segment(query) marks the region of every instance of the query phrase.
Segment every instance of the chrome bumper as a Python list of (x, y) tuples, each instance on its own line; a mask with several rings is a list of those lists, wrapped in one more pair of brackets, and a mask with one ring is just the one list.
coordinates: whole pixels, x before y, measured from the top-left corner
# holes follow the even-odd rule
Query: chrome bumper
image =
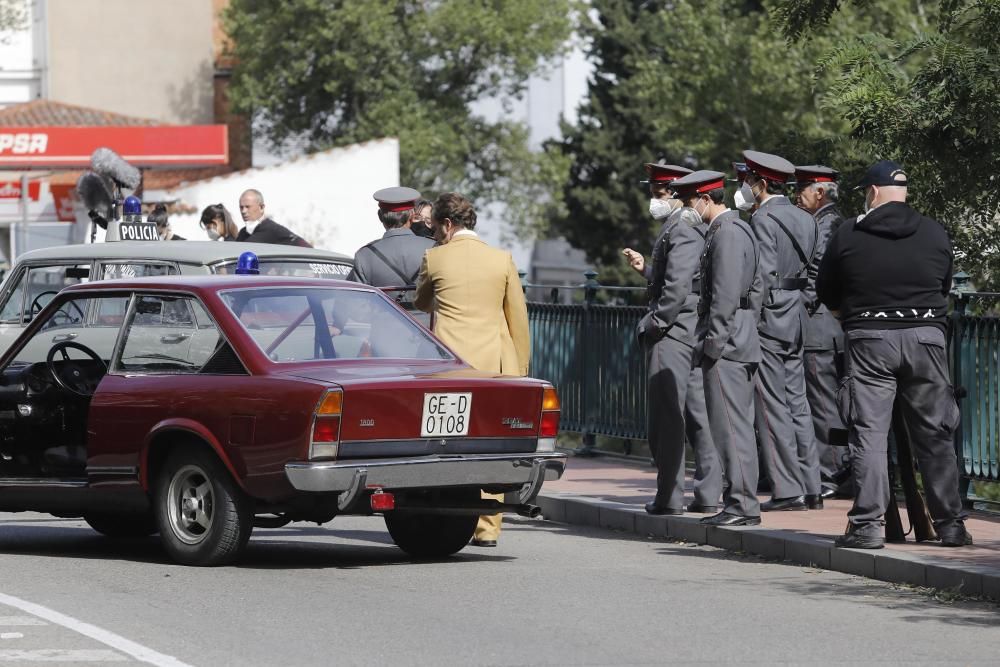
[(310, 492), (343, 492), (351, 490), (363, 480), (363, 485), (394, 489), (447, 487), (458, 486), (531, 485), (540, 489), (542, 481), (559, 479), (562, 475), (567, 461), (566, 453), (541, 453), (464, 455), (318, 462), (292, 462), (285, 465), (286, 476), (296, 490)]

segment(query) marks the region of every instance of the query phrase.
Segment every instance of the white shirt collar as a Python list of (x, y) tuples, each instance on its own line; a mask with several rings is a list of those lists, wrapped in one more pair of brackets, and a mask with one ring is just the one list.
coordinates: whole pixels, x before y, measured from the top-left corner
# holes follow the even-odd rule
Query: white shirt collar
[(709, 224), (713, 223), (719, 215), (721, 215), (730, 211), (730, 210), (732, 210), (727, 207), (722, 211), (715, 216), (713, 216), (711, 220), (710, 219)]
[(465, 229), (461, 229), (453, 234), (452, 237), (453, 238), (460, 236), (467, 236), (478, 237), (478, 234), (472, 230)]
[(248, 234), (253, 234), (258, 225), (266, 218), (263, 217), (259, 219), (254, 221), (246, 221), (245, 226)]

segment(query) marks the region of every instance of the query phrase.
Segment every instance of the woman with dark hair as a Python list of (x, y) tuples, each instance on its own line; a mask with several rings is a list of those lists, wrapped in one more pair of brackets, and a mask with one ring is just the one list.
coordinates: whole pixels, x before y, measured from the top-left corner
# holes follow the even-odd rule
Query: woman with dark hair
[(156, 204), (153, 210), (147, 217), (147, 221), (155, 223), (160, 239), (165, 241), (178, 240), (186, 240), (185, 238), (173, 233), (170, 226), (168, 218), (167, 207), (163, 204)]
[[(526, 376), (529, 370), (530, 342), (527, 310), (521, 283), (510, 252), (488, 246), (476, 233), (477, 214), (471, 202), (458, 193), (444, 193), (433, 203), (431, 223), (439, 245), (425, 252), (416, 287), (415, 305), (422, 310), (435, 313), (433, 332), (473, 368), (495, 374)], [(480, 517), (471, 545), (495, 548), (501, 528), (501, 514)], [(503, 498), (483, 492), (484, 498)]]
[(222, 203), (207, 206), (202, 212), (200, 220), (200, 225), (211, 241), (235, 241), (239, 231), (231, 215)]

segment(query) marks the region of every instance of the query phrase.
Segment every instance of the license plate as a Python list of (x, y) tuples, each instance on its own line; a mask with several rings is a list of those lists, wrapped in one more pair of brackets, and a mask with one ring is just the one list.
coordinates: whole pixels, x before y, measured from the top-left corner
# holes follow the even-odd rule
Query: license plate
[(471, 393), (441, 393), (437, 394), (425, 394), (423, 408), (421, 437), (443, 437), (464, 436), (468, 434), (471, 411)]

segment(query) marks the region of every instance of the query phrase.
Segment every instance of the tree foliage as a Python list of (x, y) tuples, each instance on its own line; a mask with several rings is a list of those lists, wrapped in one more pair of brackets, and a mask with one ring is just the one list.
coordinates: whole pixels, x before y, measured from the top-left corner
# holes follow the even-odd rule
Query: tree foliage
[(300, 0), (280, 4), (266, 0), (233, 0), (223, 18), (237, 62), (230, 95), (238, 111), (255, 112), (274, 145), (294, 138), (313, 151), (392, 135), (400, 139), (400, 180), (427, 193), (457, 189), (482, 204), (500, 200), (510, 204), (514, 220), (543, 216), (552, 198), (547, 196), (560, 158), (529, 151), (527, 129), (520, 123), (490, 120), (473, 112), (473, 103), (488, 97), (509, 101), (522, 93), (527, 77), (538, 69), (540, 62), (560, 52), (571, 31), (573, 0), (508, 0), (499, 3), (486, 0)]
[[(0, 0), (0, 32), (10, 32), (24, 29), (27, 25), (29, 13), (28, 0)], [(0, 43), (9, 43), (10, 35), (0, 35)]]
[(580, 26), (596, 69), (577, 127), (567, 129), (561, 151), (573, 161), (565, 193), (569, 216), (556, 227), (604, 267), (603, 277), (622, 278), (619, 250), (626, 245), (649, 250), (655, 226), (647, 212), (648, 192), (636, 183), (644, 177), (642, 163), (662, 157), (672, 163), (729, 172), (743, 149), (752, 148), (781, 154), (798, 164), (822, 163), (837, 167), (850, 181), (872, 157), (867, 146), (852, 139), (848, 117), (823, 101), (839, 75), (831, 69), (817, 70), (816, 63), (825, 54), (852, 35), (871, 29), (889, 35), (914, 35), (925, 28), (917, 0), (893, 0), (878, 8), (848, 8), (835, 21), (815, 30), (812, 39), (789, 43), (776, 27), (772, 3), (741, 0), (676, 0), (667, 4), (623, 0), (593, 0), (594, 19)]
[[(960, 262), (980, 287), (1000, 288), (1000, 71), (1000, 0), (938, 0), (921, 4), (930, 21), (928, 28), (907, 39), (892, 39), (873, 33), (860, 34), (833, 46), (818, 63), (834, 82), (825, 101), (828, 107), (843, 113), (855, 140), (868, 144), (875, 155), (897, 159), (907, 170), (911, 181), (910, 194), (915, 206), (942, 220), (952, 232)], [(832, 0), (783, 0), (778, 4), (782, 26), (788, 37), (802, 42), (815, 37), (815, 26), (832, 25), (861, 0), (849, 3)]]

